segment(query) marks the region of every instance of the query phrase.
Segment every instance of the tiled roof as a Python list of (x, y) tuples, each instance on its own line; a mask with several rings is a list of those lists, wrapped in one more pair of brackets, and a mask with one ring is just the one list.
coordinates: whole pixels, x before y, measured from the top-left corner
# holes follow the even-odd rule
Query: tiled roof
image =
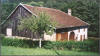
[(74, 27), (81, 26), (85, 26), (89, 25), (89, 24), (76, 17), (68, 15), (68, 14), (59, 10), (51, 8), (42, 7), (32, 6), (24, 4), (23, 5), (23, 6), (30, 10), (32, 13), (36, 14), (38, 12), (36, 11), (41, 12), (41, 11), (45, 12), (50, 15), (51, 19), (52, 20), (54, 20), (59, 24), (55, 27), (57, 28), (61, 28)]

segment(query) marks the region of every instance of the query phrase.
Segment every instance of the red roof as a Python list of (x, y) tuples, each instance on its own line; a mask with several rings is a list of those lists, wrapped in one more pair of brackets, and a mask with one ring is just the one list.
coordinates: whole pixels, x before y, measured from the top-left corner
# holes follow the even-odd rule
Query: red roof
[(85, 26), (89, 25), (89, 24), (76, 17), (68, 15), (68, 14), (59, 10), (51, 8), (42, 7), (32, 6), (24, 4), (22, 5), (34, 14), (38, 13), (35, 11), (39, 11), (39, 12), (43, 11), (49, 14), (50, 15), (52, 20), (57, 20), (55, 21), (59, 24), (55, 27), (58, 28), (63, 28), (72, 27), (81, 26)]

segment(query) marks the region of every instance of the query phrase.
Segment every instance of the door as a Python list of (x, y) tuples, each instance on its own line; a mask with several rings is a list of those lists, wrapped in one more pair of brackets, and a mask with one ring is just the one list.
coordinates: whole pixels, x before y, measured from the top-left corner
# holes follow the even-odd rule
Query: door
[(66, 32), (62, 33), (61, 34), (61, 39), (62, 41), (67, 40), (68, 40), (68, 33)]
[(71, 32), (69, 38), (69, 40), (74, 40), (75, 34), (74, 32)]
[(6, 35), (8, 36), (12, 36), (12, 28), (7, 28), (6, 31)]
[(61, 33), (56, 33), (56, 40), (61, 40)]
[(68, 32), (63, 32), (65, 33), (56, 33), (56, 40), (62, 40), (60, 41), (67, 40), (68, 40)]

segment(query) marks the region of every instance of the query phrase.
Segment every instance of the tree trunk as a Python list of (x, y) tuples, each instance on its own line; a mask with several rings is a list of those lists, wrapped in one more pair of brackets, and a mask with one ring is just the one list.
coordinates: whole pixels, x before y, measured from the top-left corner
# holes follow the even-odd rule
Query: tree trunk
[(41, 40), (43, 39), (39, 38), (39, 46), (41, 49)]
[(41, 49), (42, 44), (41, 44), (43, 36), (43, 33), (38, 33), (40, 34), (39, 37), (40, 35), (39, 42), (39, 46)]

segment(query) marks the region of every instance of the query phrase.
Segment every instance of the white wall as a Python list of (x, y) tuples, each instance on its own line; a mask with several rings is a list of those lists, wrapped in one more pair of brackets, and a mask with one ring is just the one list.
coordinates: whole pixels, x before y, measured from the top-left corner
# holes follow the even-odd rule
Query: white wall
[[(70, 33), (73, 31), (75, 33), (75, 37), (73, 37), (77, 40), (76, 41), (80, 41), (80, 35), (82, 35), (82, 39), (83, 39), (85, 34), (85, 39), (87, 39), (88, 35), (87, 37), (88, 28), (82, 28), (82, 30), (81, 28), (79, 33), (79, 30), (79, 29), (73, 30), (68, 32), (68, 41), (69, 39)], [(56, 33), (51, 34), (53, 35), (47, 35), (45, 32), (44, 36), (44, 40), (56, 41)], [(83, 30), (85, 29), (85, 31)], [(77, 36), (77, 39), (76, 38)]]
[[(79, 29), (73, 30), (74, 34), (75, 32), (75, 37), (73, 37), (77, 40), (76, 41), (80, 41), (80, 35), (82, 35), (82, 41), (84, 37), (85, 34), (85, 39), (87, 39), (88, 35), (87, 37), (88, 28), (82, 28), (82, 30), (81, 28), (79, 33), (79, 30)], [(69, 39), (70, 33), (73, 31), (69, 31), (68, 34), (68, 41)], [(83, 30), (85, 29), (85, 31)], [(77, 39), (76, 38), (77, 36)]]
[(51, 34), (53, 35), (47, 35), (45, 32), (44, 36), (44, 40), (55, 41), (56, 41), (56, 33)]

